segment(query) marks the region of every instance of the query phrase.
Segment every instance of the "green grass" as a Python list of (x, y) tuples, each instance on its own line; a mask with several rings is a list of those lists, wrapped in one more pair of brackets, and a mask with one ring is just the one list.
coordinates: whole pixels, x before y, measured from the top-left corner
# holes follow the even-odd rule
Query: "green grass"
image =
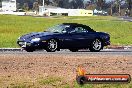
[(108, 16), (108, 17), (101, 16), (85, 17), (63, 17), (45, 18), (39, 18), (26, 16), (22, 16), (4, 15), (0, 15), (0, 47), (18, 47), (16, 43), (18, 37), (25, 34), (32, 32), (40, 32), (46, 30), (47, 28), (57, 24), (65, 22), (69, 22), (80, 23), (88, 25), (92, 28), (97, 31), (108, 32), (111, 36), (111, 43), (115, 45), (132, 45), (132, 22), (127, 22), (121, 21), (117, 18)]
[[(66, 82), (63, 78), (57, 77), (48, 77), (44, 78), (40, 78), (39, 80), (38, 78), (36, 82), (28, 82), (24, 81), (26, 82), (13, 83), (9, 84), (7, 88), (132, 88), (132, 83), (126, 84), (90, 84), (80, 85), (76, 83), (78, 82), (74, 81), (73, 83), (69, 82)], [(4, 84), (3, 87), (5, 88)]]
[(59, 82), (63, 79), (56, 77), (50, 77), (48, 78), (40, 79), (39, 82), (41, 85), (48, 85), (52, 84), (53, 85), (57, 82)]
[(41, 87), (34, 85), (36, 84), (31, 83), (33, 84), (29, 83), (26, 83), (22, 82), (22, 83), (11, 84), (6, 88), (39, 88)]
[(132, 83), (128, 84), (88, 84), (82, 85), (84, 86), (78, 85), (75, 81), (74, 86), (74, 88), (132, 88)]

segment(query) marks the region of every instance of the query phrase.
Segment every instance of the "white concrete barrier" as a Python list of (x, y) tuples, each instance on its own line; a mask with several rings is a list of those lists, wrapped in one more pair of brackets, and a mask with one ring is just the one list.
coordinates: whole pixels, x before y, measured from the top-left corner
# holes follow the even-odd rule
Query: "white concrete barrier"
[(0, 14), (7, 15), (26, 15), (26, 12), (0, 12)]

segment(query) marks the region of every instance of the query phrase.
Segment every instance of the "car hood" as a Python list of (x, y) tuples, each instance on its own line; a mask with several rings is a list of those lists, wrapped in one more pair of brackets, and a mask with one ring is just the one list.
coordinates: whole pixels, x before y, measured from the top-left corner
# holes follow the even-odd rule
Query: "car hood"
[(105, 32), (97, 32), (98, 34), (103, 35), (108, 35), (109, 37), (109, 34)]
[(34, 32), (32, 33), (31, 33), (21, 36), (20, 39), (29, 40), (34, 38), (38, 38), (49, 35), (53, 35), (55, 33), (47, 32)]

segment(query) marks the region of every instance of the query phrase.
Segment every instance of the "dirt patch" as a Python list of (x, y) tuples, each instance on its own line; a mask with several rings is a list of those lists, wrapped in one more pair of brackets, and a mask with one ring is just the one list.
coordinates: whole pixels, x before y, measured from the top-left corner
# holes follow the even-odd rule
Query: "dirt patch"
[(50, 77), (52, 76), (64, 78), (67, 81), (65, 82), (70, 82), (74, 80), (75, 80), (76, 72), (78, 65), (83, 65), (84, 69), (86, 69), (87, 73), (94, 74), (128, 74), (132, 75), (132, 56), (114, 55), (115, 56), (109, 55), (86, 55), (82, 54), (78, 55), (71, 55), (65, 54), (67, 55), (51, 54), (35, 54), (37, 55), (31, 54), (8, 54), (1, 54), (0, 57), (0, 83), (5, 86), (8, 86), (11, 82), (16, 82), (26, 80), (33, 82), (37, 81), (39, 77), (40, 78)]

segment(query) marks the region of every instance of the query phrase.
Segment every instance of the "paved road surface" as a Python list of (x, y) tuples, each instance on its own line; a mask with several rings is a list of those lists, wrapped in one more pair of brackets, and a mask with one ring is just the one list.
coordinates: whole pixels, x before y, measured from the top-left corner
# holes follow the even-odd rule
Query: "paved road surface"
[(79, 54), (85, 55), (83, 54), (88, 55), (88, 54), (103, 55), (131, 55), (132, 57), (132, 49), (105, 49), (100, 52), (91, 52), (87, 50), (81, 50), (77, 52), (71, 52), (68, 50), (64, 50), (53, 52), (48, 52), (41, 50), (32, 52), (20, 51), (0, 51), (0, 54), (63, 54), (70, 55), (68, 54), (73, 55), (81, 55)]

